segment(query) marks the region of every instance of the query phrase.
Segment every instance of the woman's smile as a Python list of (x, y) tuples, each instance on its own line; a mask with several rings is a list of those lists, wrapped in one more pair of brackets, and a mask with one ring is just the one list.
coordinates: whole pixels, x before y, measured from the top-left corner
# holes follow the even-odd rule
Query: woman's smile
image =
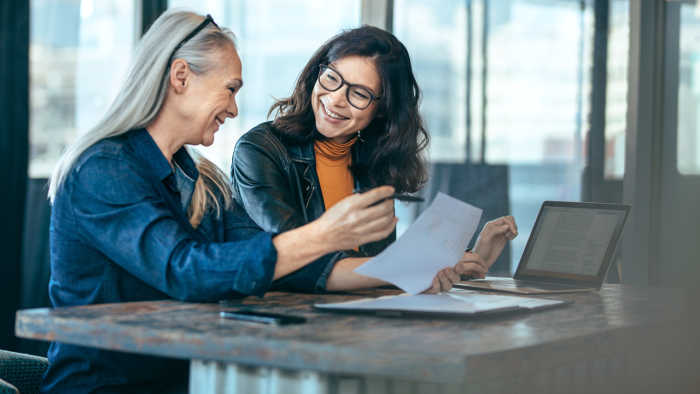
[(320, 111), (327, 121), (334, 123), (338, 123), (341, 121), (350, 119), (348, 117), (340, 114), (329, 109), (323, 98), (320, 98), (320, 107), (321, 111)]

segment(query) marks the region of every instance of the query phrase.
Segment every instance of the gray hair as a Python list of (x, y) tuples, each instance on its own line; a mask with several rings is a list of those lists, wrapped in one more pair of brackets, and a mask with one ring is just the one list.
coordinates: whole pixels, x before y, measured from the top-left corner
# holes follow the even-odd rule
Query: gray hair
[[(117, 96), (101, 120), (90, 130), (76, 139), (63, 154), (52, 174), (49, 185), (48, 197), (53, 202), (57, 193), (80, 155), (91, 146), (104, 139), (126, 133), (130, 130), (147, 126), (155, 119), (163, 104), (168, 87), (170, 55), (176, 46), (204, 20), (203, 16), (190, 12), (178, 10), (169, 10), (157, 18), (138, 44), (130, 70)], [(173, 59), (178, 58), (184, 59), (195, 74), (205, 73), (215, 66), (215, 59), (211, 56), (212, 52), (228, 45), (235, 47), (235, 35), (226, 28), (218, 28), (210, 22), (203, 30), (189, 40), (174, 54)], [(214, 201), (218, 212), (220, 205)]]

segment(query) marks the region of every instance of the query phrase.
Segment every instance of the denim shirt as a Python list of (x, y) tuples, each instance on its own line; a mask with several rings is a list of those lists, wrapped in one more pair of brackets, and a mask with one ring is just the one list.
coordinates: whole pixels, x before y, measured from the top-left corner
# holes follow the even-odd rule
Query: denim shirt
[[(195, 164), (184, 147), (172, 157), (182, 174), (175, 173), (147, 131), (140, 129), (97, 142), (79, 157), (55, 197), (50, 225), (51, 273), (49, 293), (53, 307), (164, 299), (171, 298), (186, 301), (215, 301), (219, 299), (264, 294), (271, 286), (277, 255), (271, 233), (263, 232), (237, 204), (219, 215), (213, 210), (206, 214), (196, 230), (189, 223), (186, 211), (198, 173)], [(145, 386), (187, 376), (187, 361), (162, 359), (53, 342), (48, 353), (50, 366), (44, 377), (41, 391), (72, 392), (141, 390)], [(327, 262), (322, 262), (317, 269), (298, 279), (297, 287), (314, 289)]]

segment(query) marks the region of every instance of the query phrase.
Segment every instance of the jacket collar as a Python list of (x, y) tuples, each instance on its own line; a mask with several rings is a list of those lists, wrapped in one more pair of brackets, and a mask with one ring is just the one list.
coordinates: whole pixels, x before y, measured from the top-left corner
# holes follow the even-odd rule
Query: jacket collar
[[(287, 145), (287, 151), (292, 161), (311, 163), (315, 163), (314, 143), (312, 140), (311, 142), (300, 144)], [(359, 160), (359, 151), (358, 147), (359, 141), (352, 147), (353, 162)]]
[[(314, 142), (303, 143), (305, 144), (296, 144), (287, 146), (287, 152), (292, 162), (302, 163), (306, 165), (301, 176), (308, 182), (314, 182), (314, 178), (312, 174), (315, 174), (315, 171), (309, 171), (311, 166), (315, 166)], [(351, 151), (353, 158), (352, 157), (353, 162), (357, 162), (359, 159), (359, 149), (358, 143), (354, 144)], [(363, 189), (363, 186), (359, 179), (355, 178), (353, 187), (357, 190)]]
[(288, 146), (287, 150), (291, 160), (294, 161), (298, 161), (308, 163), (312, 163), (315, 161), (313, 145), (313, 142), (307, 142), (309, 143), (296, 144)]
[[(143, 164), (148, 173), (161, 181), (173, 173), (172, 168), (146, 129), (143, 128), (131, 131), (128, 138), (131, 147)], [(197, 179), (199, 175), (194, 162), (184, 146), (174, 154), (173, 158), (187, 175), (193, 179)]]

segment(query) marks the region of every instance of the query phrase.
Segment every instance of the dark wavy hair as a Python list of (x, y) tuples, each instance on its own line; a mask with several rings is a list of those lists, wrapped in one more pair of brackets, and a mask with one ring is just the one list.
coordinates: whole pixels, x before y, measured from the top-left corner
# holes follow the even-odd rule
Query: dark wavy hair
[(319, 48), (306, 65), (298, 78), (295, 89), (290, 97), (276, 101), (270, 109), (268, 116), (276, 113), (273, 124), (282, 133), (281, 137), (291, 142), (304, 143), (324, 137), (316, 129), (311, 100), (313, 89), (318, 77), (320, 64), (328, 64), (348, 56), (361, 56), (373, 59), (381, 80), (381, 94), (373, 121), (361, 132), (362, 140), (354, 145), (352, 149), (359, 149), (351, 169), (354, 176), (370, 186), (393, 185), (398, 192), (414, 192), (424, 185), (427, 177), (426, 164), (422, 152), (428, 144), (429, 138), (418, 110), (421, 93), (413, 74), (409, 55), (404, 45), (392, 34), (376, 27), (362, 26), (336, 35)]

